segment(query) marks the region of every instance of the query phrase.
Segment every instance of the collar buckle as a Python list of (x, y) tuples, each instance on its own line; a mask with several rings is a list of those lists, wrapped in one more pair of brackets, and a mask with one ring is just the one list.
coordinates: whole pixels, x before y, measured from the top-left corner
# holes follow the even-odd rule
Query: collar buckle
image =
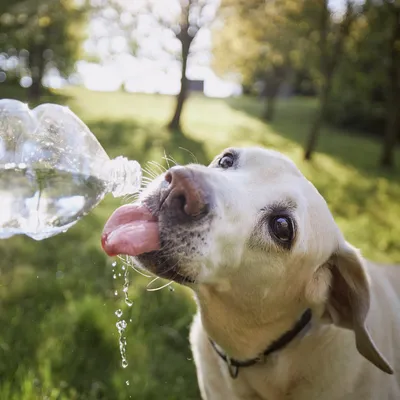
[(239, 371), (239, 366), (233, 364), (231, 358), (227, 356), (226, 357), (226, 361), (228, 369), (228, 371), (232, 379), (236, 379), (238, 375)]

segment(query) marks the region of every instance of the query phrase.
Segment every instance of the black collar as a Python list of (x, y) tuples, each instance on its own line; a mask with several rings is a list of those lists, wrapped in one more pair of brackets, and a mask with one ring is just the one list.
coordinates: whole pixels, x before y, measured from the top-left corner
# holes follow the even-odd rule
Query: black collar
[(276, 340), (270, 344), (267, 348), (259, 357), (248, 360), (242, 361), (236, 360), (229, 357), (225, 354), (219, 350), (215, 342), (211, 339), (209, 339), (212, 346), (218, 355), (227, 363), (229, 372), (232, 378), (238, 377), (239, 367), (249, 367), (265, 359), (269, 355), (274, 352), (280, 350), (286, 346), (310, 323), (312, 317), (312, 313), (311, 309), (307, 309), (302, 315), (300, 319), (296, 323), (292, 329), (286, 332)]

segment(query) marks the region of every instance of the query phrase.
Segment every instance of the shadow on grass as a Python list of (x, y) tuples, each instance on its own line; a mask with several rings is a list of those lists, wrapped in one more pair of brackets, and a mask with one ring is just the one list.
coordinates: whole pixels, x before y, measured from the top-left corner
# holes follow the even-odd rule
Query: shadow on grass
[[(206, 165), (209, 161), (202, 143), (193, 138), (189, 137), (180, 131), (170, 131), (166, 128), (153, 124), (142, 125), (133, 120), (117, 121), (112, 121), (102, 120), (87, 123), (90, 128), (111, 158), (121, 155), (136, 160), (144, 166), (148, 162), (155, 160), (158, 161), (165, 156), (170, 159), (169, 162), (171, 165), (175, 162), (179, 164), (185, 164), (193, 162), (197, 162)], [(167, 161), (164, 161), (165, 167), (169, 167)], [(151, 168), (157, 172), (155, 167)]]
[[(379, 162), (381, 147), (380, 141), (376, 138), (369, 136), (362, 135), (358, 132), (345, 131), (345, 130), (340, 131), (326, 125), (322, 129), (317, 146), (316, 152), (320, 153), (324, 153), (333, 157), (342, 163), (354, 167), (362, 173), (375, 176), (384, 176), (390, 179), (395, 179), (398, 175), (398, 171), (392, 171), (380, 167)], [(274, 120), (268, 124), (276, 133), (289, 140), (303, 147), (307, 139), (314, 116), (316, 103), (315, 99), (309, 98), (293, 98), (288, 100), (282, 100), (278, 102)], [(264, 106), (263, 101), (255, 98), (230, 98), (226, 100), (228, 105), (233, 109), (244, 112), (251, 116), (260, 120), (267, 125), (267, 123), (261, 118)], [(400, 166), (400, 150), (396, 155), (398, 169)], [(268, 144), (268, 137), (261, 139), (263, 145)], [(317, 163), (312, 160), (311, 164)]]
[(64, 94), (51, 90), (47, 88), (43, 88), (41, 97), (37, 100), (31, 100), (28, 95), (28, 89), (22, 87), (18, 85), (0, 84), (0, 99), (4, 99), (6, 98), (19, 100), (28, 104), (29, 104), (30, 109), (40, 104), (47, 103), (66, 104), (70, 97)]

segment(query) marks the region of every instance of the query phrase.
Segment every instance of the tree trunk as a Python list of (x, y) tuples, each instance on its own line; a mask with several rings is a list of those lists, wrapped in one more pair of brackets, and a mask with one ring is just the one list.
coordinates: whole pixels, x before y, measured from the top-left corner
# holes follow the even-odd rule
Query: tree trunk
[(180, 91), (176, 99), (176, 105), (174, 114), (168, 126), (171, 131), (181, 131), (181, 117), (184, 105), (188, 95), (188, 80), (186, 76), (188, 56), (189, 56), (190, 40), (182, 40), (182, 57), (181, 80), (181, 86)]
[(274, 95), (267, 95), (267, 99), (265, 111), (264, 115), (264, 119), (269, 122), (271, 122), (273, 119), (275, 114), (276, 98), (276, 94)]
[(265, 93), (266, 97), (266, 106), (263, 117), (265, 121), (271, 122), (275, 116), (276, 100), (282, 81), (278, 78), (274, 77), (270, 77), (265, 80), (266, 85), (266, 89)]
[(32, 101), (39, 100), (42, 94), (42, 88), (41, 84), (40, 79), (33, 78), (32, 81), (32, 83), (28, 90), (28, 96), (29, 100), (34, 100)]
[[(330, 92), (331, 82), (327, 81), (321, 93), (319, 102), (319, 106), (308, 137), (305, 148), (304, 155), (304, 160), (311, 160), (312, 156), (317, 144), (318, 139), (325, 117), (327, 109)], [(327, 78), (330, 80), (332, 78)]]
[(42, 91), (42, 80), (44, 75), (45, 69), (45, 60), (43, 56), (44, 46), (36, 46), (31, 49), (29, 60), (29, 64), (31, 73), (32, 83), (28, 90), (28, 98), (31, 100), (37, 100), (41, 97)]
[(393, 30), (390, 45), (390, 61), (388, 70), (389, 82), (389, 86), (387, 90), (387, 110), (385, 134), (380, 162), (381, 166), (392, 168), (395, 166), (395, 150), (400, 128), (400, 51), (396, 48), (396, 44), (400, 39), (400, 9), (393, 5)]
[(395, 104), (391, 104), (387, 110), (387, 115), (386, 122), (385, 135), (382, 152), (380, 163), (383, 167), (393, 168), (395, 165), (395, 152), (400, 126), (399, 119), (400, 107)]
[(328, 61), (327, 40), (330, 16), (328, 5), (328, 0), (323, 0), (321, 13), (320, 26), (320, 41), (319, 45), (320, 53), (320, 69), (323, 75), (324, 81), (319, 97), (319, 102), (317, 111), (308, 137), (304, 149), (304, 160), (311, 160), (314, 151), (316, 147), (320, 131), (323, 123), (325, 111), (327, 104), (329, 87), (328, 84), (330, 63)]
[(267, 75), (265, 79), (265, 89), (266, 103), (266, 107), (264, 111), (263, 117), (266, 121), (271, 122), (275, 115), (276, 102), (280, 87), (287, 77), (290, 67), (287, 65), (273, 66), (271, 71)]
[(329, 26), (330, 14), (328, 6), (328, 1), (324, 0), (321, 16), (320, 27), (320, 57), (321, 69), (324, 81), (319, 100), (319, 106), (306, 143), (304, 151), (304, 160), (311, 160), (314, 151), (316, 147), (319, 135), (326, 116), (331, 89), (335, 72), (340, 62), (343, 55), (344, 42), (349, 34), (351, 25), (354, 20), (354, 12), (351, 1), (347, 0), (347, 4), (346, 13), (343, 20), (340, 25), (333, 48), (332, 52), (328, 53), (327, 39), (329, 31)]

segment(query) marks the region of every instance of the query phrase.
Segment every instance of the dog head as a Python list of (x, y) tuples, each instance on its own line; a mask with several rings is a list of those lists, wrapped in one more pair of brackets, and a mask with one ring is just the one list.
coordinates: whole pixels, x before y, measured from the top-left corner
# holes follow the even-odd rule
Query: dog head
[(305, 307), (310, 307), (320, 319), (354, 331), (359, 352), (384, 371), (391, 372), (390, 368), (375, 347), (365, 327), (365, 320), (369, 307), (369, 283), (363, 261), (357, 251), (345, 241), (333, 218), (325, 201), (316, 189), (301, 173), (293, 162), (279, 153), (259, 148), (236, 149), (231, 147), (218, 155), (208, 167), (199, 165), (175, 166), (152, 182), (142, 193), (138, 204), (125, 206), (115, 212), (106, 225), (103, 246), (109, 254), (131, 254), (142, 267), (157, 275), (192, 287), (198, 295), (204, 314), (203, 322), (214, 336), (219, 336), (216, 328), (228, 302), (230, 308), (238, 310), (237, 315), (247, 315), (241, 322), (250, 326), (257, 320), (258, 325), (276, 320), (293, 321)]

